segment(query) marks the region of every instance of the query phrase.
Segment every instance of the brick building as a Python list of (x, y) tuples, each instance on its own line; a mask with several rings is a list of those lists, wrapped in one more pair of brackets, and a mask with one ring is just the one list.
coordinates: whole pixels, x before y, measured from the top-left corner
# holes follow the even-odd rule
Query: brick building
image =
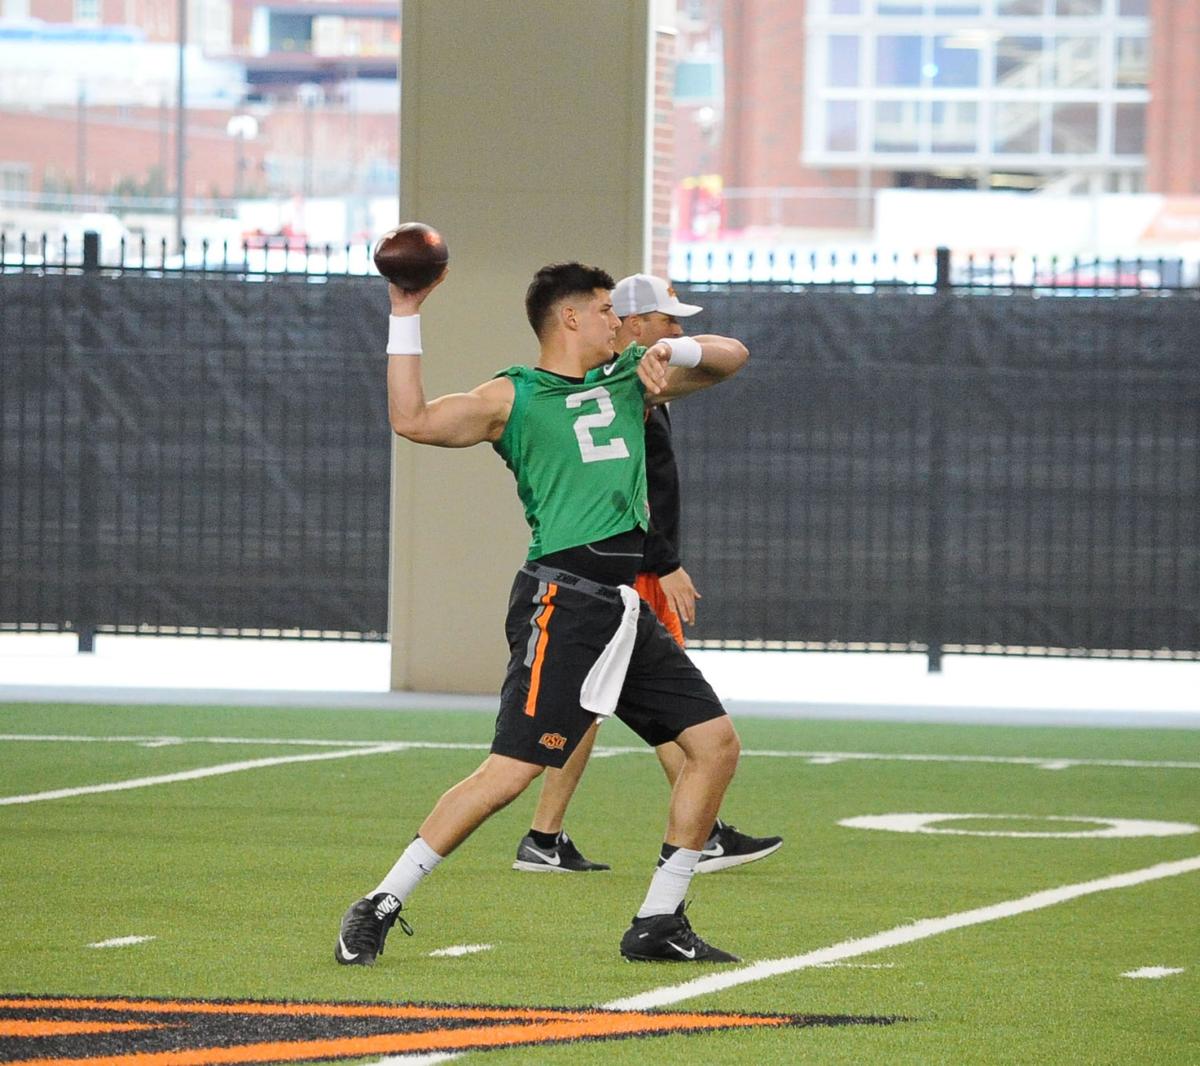
[(1200, 101), (1195, 88), (1200, 70), (1200, 0), (681, 0), (681, 9), (707, 33), (691, 41), (696, 56), (708, 56), (718, 67), (709, 80), (724, 87), (705, 142), (697, 143), (694, 129), (677, 136), (679, 177), (716, 173), (723, 184), (722, 212), (728, 230), (869, 228), (874, 189), (895, 187), (1039, 190), (1067, 193), (1152, 192), (1200, 195)]

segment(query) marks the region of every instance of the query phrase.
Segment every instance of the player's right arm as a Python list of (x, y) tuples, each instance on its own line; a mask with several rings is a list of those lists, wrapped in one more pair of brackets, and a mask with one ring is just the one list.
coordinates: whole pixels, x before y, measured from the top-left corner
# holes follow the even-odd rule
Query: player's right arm
[[(421, 356), (416, 353), (389, 354), (387, 375), (389, 420), (394, 433), (418, 443), (446, 447), (467, 447), (487, 441), (495, 442), (502, 434), (512, 408), (514, 389), (511, 379), (503, 378), (493, 379), (466, 393), (449, 394), (430, 401), (425, 400), (421, 371)], [(440, 279), (423, 291), (409, 292), (389, 283), (391, 315), (402, 318), (418, 314), (424, 299), (440, 283)]]

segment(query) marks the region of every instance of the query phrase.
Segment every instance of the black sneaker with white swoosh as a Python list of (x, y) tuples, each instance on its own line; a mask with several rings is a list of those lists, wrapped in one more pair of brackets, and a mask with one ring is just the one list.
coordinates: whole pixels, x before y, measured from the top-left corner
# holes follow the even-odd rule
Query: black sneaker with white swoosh
[(696, 866), (696, 873), (713, 872), (748, 863), (767, 857), (779, 849), (783, 842), (781, 836), (754, 837), (739, 831), (733, 826), (718, 820), (717, 829), (705, 843)]
[(540, 847), (528, 833), (520, 842), (512, 869), (529, 872), (554, 872), (561, 873), (599, 871), (610, 870), (610, 865), (591, 861), (585, 858), (565, 831), (560, 831), (555, 844), (549, 848)]
[(644, 918), (634, 918), (631, 925), (622, 938), (620, 946), (621, 956), (630, 961), (728, 963), (741, 961), (739, 957), (708, 944), (693, 930), (685, 914), (686, 904), (681, 903), (674, 913), (657, 915)]
[(397, 897), (389, 893), (379, 893), (369, 898), (364, 897), (352, 905), (344, 915), (335, 949), (335, 959), (339, 964), (371, 966), (384, 949), (384, 943), (392, 925), (398, 922), (406, 935), (413, 936), (412, 927), (400, 916), (401, 904)]

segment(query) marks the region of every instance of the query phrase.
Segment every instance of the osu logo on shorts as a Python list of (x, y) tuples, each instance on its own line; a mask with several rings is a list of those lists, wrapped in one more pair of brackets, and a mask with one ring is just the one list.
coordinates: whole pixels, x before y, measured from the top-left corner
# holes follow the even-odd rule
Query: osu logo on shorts
[(559, 733), (544, 733), (538, 742), (542, 746), (555, 751), (564, 749), (568, 739)]

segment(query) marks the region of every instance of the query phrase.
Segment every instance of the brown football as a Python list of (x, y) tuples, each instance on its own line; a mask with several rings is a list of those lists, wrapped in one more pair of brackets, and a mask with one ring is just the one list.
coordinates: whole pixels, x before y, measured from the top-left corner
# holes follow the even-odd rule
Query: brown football
[(442, 235), (431, 226), (417, 222), (408, 222), (384, 234), (376, 243), (373, 253), (374, 262), (379, 272), (391, 282), (408, 291), (420, 290), (432, 284), (443, 272), (448, 261), (448, 248)]

